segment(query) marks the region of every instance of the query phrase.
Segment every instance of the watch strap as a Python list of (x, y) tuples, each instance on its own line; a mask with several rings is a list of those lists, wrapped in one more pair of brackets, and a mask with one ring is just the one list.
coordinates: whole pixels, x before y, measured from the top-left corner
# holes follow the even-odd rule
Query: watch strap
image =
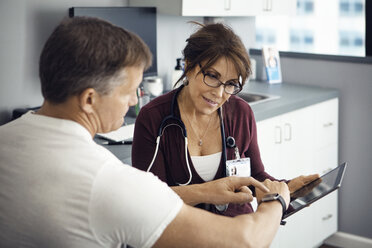
[(287, 208), (286, 205), (284, 198), (280, 195), (278, 195), (277, 200), (281, 203), (282, 207), (282, 217), (283, 217), (285, 213)]
[[(287, 208), (286, 205), (284, 198), (279, 194), (276, 194), (275, 197), (269, 200), (262, 201), (261, 203), (264, 202), (268, 202), (276, 200), (280, 202), (282, 206), (282, 219), (285, 213)], [(285, 221), (281, 220), (281, 225), (285, 225), (286, 223)]]

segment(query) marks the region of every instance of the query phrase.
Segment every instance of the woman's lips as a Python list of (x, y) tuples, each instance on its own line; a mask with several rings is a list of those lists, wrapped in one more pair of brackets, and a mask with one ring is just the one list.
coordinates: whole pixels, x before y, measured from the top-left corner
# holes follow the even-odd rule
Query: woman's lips
[(218, 105), (218, 103), (207, 98), (203, 96), (203, 98), (210, 106), (214, 107)]

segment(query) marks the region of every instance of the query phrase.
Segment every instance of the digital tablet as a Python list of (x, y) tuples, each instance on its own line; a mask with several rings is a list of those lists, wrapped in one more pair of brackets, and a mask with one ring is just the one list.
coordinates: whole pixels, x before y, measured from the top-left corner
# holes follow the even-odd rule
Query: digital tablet
[(283, 220), (284, 219), (300, 210), (318, 200), (337, 189), (341, 186), (347, 163), (343, 163), (334, 169), (325, 174), (324, 175), (308, 184), (291, 194), (291, 200), (288, 208), (286, 212), (283, 216)]

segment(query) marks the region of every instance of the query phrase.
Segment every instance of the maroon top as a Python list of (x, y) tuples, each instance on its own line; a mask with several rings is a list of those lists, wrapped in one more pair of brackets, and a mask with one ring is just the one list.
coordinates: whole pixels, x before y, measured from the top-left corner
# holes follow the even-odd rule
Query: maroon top
[[(276, 180), (266, 173), (260, 157), (260, 153), (257, 142), (257, 135), (255, 119), (251, 108), (244, 100), (236, 96), (232, 95), (229, 99), (223, 106), (223, 113), (225, 133), (225, 137), (231, 136), (235, 139), (241, 158), (250, 157), (251, 165), (251, 176), (260, 181), (267, 179)], [(156, 146), (156, 139), (158, 135), (158, 131), (163, 119), (171, 114), (172, 99), (178, 90), (176, 89), (153, 100), (142, 108), (136, 120), (133, 140), (132, 153), (132, 165), (137, 168), (146, 171), (152, 160)], [(186, 183), (189, 179), (189, 175), (185, 158), (185, 148), (184, 137), (180, 128), (174, 124), (165, 129), (161, 138), (158, 153), (155, 161), (151, 169), (151, 171), (170, 186), (177, 186), (177, 183)], [(240, 214), (253, 212), (252, 206), (248, 203), (243, 205), (239, 204), (229, 204), (227, 211), (220, 213), (213, 205), (201, 204), (201, 207), (220, 214), (230, 216), (235, 216)], [(192, 174), (192, 180), (190, 184), (197, 184), (206, 182), (198, 175), (194, 167), (188, 152), (189, 163)], [(221, 155), (221, 161), (214, 179), (220, 178), (224, 176), (225, 164)], [(226, 151), (227, 160), (235, 159), (234, 148), (227, 148)], [(175, 100), (174, 115), (180, 118), (180, 114), (177, 102)], [(166, 123), (178, 123), (173, 120)]]

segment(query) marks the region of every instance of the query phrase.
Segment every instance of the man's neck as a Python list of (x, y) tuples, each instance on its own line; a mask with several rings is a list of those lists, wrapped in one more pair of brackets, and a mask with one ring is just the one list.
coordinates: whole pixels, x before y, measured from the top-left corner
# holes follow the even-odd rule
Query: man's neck
[(37, 114), (46, 116), (56, 118), (74, 121), (80, 124), (84, 127), (91, 133), (92, 137), (95, 135), (97, 128), (91, 121), (87, 114), (80, 109), (77, 99), (71, 98), (66, 101), (62, 103), (52, 103), (46, 100), (43, 103), (40, 109), (35, 113)]

